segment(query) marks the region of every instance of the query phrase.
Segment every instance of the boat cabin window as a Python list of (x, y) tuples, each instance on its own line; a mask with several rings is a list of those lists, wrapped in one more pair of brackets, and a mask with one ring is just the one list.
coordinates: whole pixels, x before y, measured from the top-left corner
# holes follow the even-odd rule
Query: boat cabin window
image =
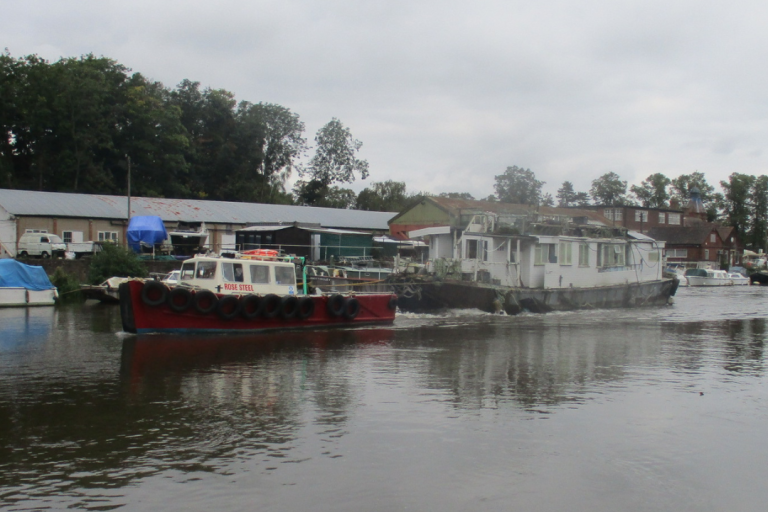
[(231, 263), (227, 262), (222, 264), (222, 276), (224, 281), (233, 282), (244, 282), (243, 269), (243, 265), (240, 263)]
[(202, 261), (197, 264), (197, 270), (196, 277), (199, 279), (212, 279), (215, 277), (216, 265), (216, 261)]
[(274, 268), (275, 272), (276, 284), (281, 285), (295, 285), (295, 273), (294, 268), (290, 267), (277, 267)]
[(558, 263), (557, 244), (536, 244), (534, 251), (534, 265), (543, 265), (546, 263)]
[(270, 282), (269, 275), (269, 266), (265, 265), (250, 265), (250, 273), (251, 283), (256, 284), (267, 284)]
[(586, 243), (579, 243), (579, 266), (586, 267), (590, 266), (589, 259), (590, 261), (589, 245)]
[(193, 279), (195, 275), (195, 270), (194, 263), (186, 263), (182, 264), (181, 271), (180, 280), (184, 281)]
[(470, 239), (466, 241), (466, 259), (479, 259), (483, 261), (488, 261), (488, 246), (487, 241), (483, 241), (479, 240)]

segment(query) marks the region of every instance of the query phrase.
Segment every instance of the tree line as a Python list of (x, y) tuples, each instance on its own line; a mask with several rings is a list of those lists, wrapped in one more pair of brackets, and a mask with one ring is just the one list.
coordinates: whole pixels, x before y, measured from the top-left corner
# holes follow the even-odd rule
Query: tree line
[[(185, 79), (174, 88), (168, 88), (108, 58), (88, 55), (77, 58), (63, 58), (53, 64), (34, 55), (14, 59), (6, 49), (0, 56), (0, 186), (13, 189), (112, 194), (125, 194), (130, 170), (132, 194), (153, 197), (195, 198), (276, 203), (318, 204), (339, 194), (337, 185), (368, 177), (368, 162), (357, 157), (362, 143), (335, 117), (317, 132), (314, 148), (309, 147), (299, 115), (278, 104), (237, 101), (234, 94), (223, 89), (201, 88), (200, 83)], [(292, 192), (284, 187), (293, 172), (300, 178)], [(302, 160), (311, 148), (315, 152), (305, 166)]]

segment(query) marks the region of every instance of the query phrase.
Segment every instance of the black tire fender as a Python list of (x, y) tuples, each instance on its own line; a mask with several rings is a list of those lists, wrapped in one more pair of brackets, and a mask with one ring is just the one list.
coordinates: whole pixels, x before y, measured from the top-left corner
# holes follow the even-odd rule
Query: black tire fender
[(345, 309), (345, 300), (343, 296), (338, 294), (336, 294), (329, 297), (327, 303), (327, 310), (328, 314), (334, 317), (337, 317), (342, 315)]
[(299, 301), (297, 297), (292, 295), (282, 297), (280, 305), (280, 316), (284, 319), (290, 319), (294, 318), (297, 314), (299, 309)]
[(194, 296), (194, 305), (197, 312), (201, 314), (208, 314), (214, 311), (217, 307), (219, 299), (217, 297), (214, 293), (208, 290), (204, 290), (197, 292)]
[(346, 300), (344, 306), (343, 316), (347, 319), (351, 320), (355, 318), (359, 313), (361, 307), (359, 301), (353, 297)]
[(263, 297), (263, 304), (262, 313), (265, 318), (273, 318), (280, 314), (281, 310), (281, 300), (279, 296), (274, 294), (269, 294)]
[(388, 303), (388, 307), (390, 310), (394, 310), (397, 308), (398, 300), (397, 296), (393, 296), (389, 299)]
[(251, 320), (261, 316), (264, 306), (264, 302), (260, 296), (256, 295), (247, 295), (240, 300), (241, 304), (241, 313), (244, 318)]
[(233, 295), (229, 295), (219, 298), (216, 308), (217, 315), (224, 320), (229, 320), (233, 319), (239, 315), (241, 310), (241, 303), (238, 297)]
[(310, 297), (304, 297), (299, 300), (297, 316), (301, 319), (306, 319), (310, 317), (314, 314), (315, 308), (315, 301)]
[(168, 292), (167, 304), (172, 311), (180, 313), (185, 312), (192, 305), (193, 299), (192, 293), (189, 289), (182, 287), (175, 287)]
[(147, 281), (142, 289), (141, 296), (143, 302), (147, 305), (153, 307), (159, 306), (167, 301), (168, 293), (168, 288), (162, 283), (155, 281)]

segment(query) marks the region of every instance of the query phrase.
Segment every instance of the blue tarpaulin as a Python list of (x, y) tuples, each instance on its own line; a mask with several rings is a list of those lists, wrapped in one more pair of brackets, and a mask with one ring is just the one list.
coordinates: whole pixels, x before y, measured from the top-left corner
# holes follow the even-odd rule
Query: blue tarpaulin
[(129, 226), (126, 234), (128, 246), (135, 252), (141, 252), (141, 242), (151, 245), (162, 244), (168, 237), (167, 231), (160, 217), (156, 216), (137, 216), (131, 218)]
[(54, 288), (43, 268), (38, 266), (32, 266), (21, 263), (13, 259), (0, 259), (0, 287), (20, 287), (35, 291), (47, 290)]

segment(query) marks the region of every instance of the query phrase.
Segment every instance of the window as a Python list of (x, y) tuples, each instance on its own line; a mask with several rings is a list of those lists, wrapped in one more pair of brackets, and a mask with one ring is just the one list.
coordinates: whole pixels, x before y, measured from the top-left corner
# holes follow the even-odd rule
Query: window
[(681, 223), (681, 214), (679, 213), (669, 213), (668, 216), (668, 224), (673, 225), (680, 225)]
[(196, 273), (198, 279), (213, 279), (215, 276), (216, 266), (216, 262), (210, 261), (202, 261), (197, 264), (197, 275)]
[(640, 210), (635, 210), (635, 221), (638, 222), (648, 222), (648, 211)]
[(49, 238), (47, 237), (41, 237), (40, 239), (40, 243), (49, 243)]
[(609, 208), (604, 210), (604, 216), (610, 220), (617, 221), (623, 221), (623, 210), (619, 208)]
[(270, 282), (269, 275), (269, 266), (265, 265), (250, 265), (250, 275), (251, 283), (258, 284), (267, 284)]
[(589, 267), (589, 245), (586, 243), (579, 243), (579, 266)]
[(659, 212), (658, 215), (658, 220), (659, 224), (664, 224), (666, 220), (666, 214), (663, 212)]
[(276, 284), (281, 285), (295, 285), (295, 272), (293, 267), (274, 267), (275, 272)]
[(555, 244), (538, 244), (535, 246), (534, 263), (536, 265), (542, 265), (546, 263), (557, 263), (557, 249)]
[(98, 231), (98, 241), (102, 242), (106, 241), (117, 242), (118, 240), (118, 232), (110, 231)]
[(194, 263), (184, 263), (181, 268), (180, 275), (180, 281), (193, 280), (195, 273)]
[(559, 255), (560, 265), (572, 265), (572, 242), (561, 242), (559, 245)]
[(709, 260), (709, 253), (710, 253), (709, 249), (705, 249), (704, 252), (704, 260)]
[(711, 235), (710, 233), (710, 241), (711, 243), (715, 243), (716, 241), (716, 236), (713, 232)]
[(62, 232), (63, 242), (66, 243), (72, 243), (73, 241), (73, 232), (71, 231), (64, 231)]
[(471, 239), (466, 241), (466, 253), (465, 258), (470, 259), (479, 259), (483, 261), (488, 261), (488, 245), (487, 241)]
[(625, 250), (624, 245), (616, 244), (600, 244), (598, 257), (599, 256), (598, 266), (605, 267), (619, 267), (625, 265)]
[(241, 263), (230, 263), (222, 263), (222, 276), (224, 281), (235, 282), (243, 282), (243, 267)]
[(666, 253), (667, 258), (687, 258), (687, 249), (668, 249), (667, 248)]

